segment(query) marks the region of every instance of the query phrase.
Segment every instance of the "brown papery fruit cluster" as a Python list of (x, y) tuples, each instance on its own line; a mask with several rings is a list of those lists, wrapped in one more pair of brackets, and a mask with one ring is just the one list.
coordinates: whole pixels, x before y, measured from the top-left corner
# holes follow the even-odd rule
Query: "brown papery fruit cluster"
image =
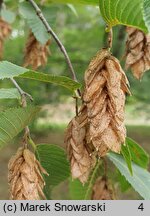
[(120, 65), (118, 60), (114, 57), (111, 54), (107, 49), (101, 49), (92, 60), (88, 68), (85, 73), (85, 89), (83, 95), (83, 106), (80, 111), (79, 115), (73, 119), (70, 123), (66, 132), (65, 141), (67, 145), (68, 153), (71, 164), (71, 169), (73, 178), (78, 178), (84, 184), (87, 180), (90, 172), (94, 164), (94, 160), (93, 158), (95, 154), (90, 153), (93, 151), (96, 152), (99, 157), (105, 156), (109, 150), (119, 153), (121, 149), (121, 145), (125, 142), (126, 133), (126, 129), (124, 125), (124, 115), (125, 97), (125, 93), (130, 93), (128, 86), (128, 81), (125, 74)]
[(126, 69), (131, 68), (132, 71), (134, 76), (138, 79), (141, 79), (142, 75), (143, 77), (144, 72), (150, 69), (150, 35), (145, 35), (144, 32), (132, 27), (127, 27), (128, 38), (127, 41), (126, 45), (127, 49), (126, 60)]
[(39, 42), (37, 40), (32, 32), (29, 33), (31, 34), (29, 34), (25, 49), (24, 63), (24, 67), (26, 67), (30, 65), (32, 68), (32, 69), (36, 70), (37, 68), (41, 66), (45, 66), (47, 62), (48, 56), (49, 54), (50, 56), (49, 44), (50, 46), (50, 40), (44, 45), (43, 45)]
[(67, 150), (69, 157), (71, 165), (71, 171), (73, 179), (77, 178), (84, 184), (87, 180), (92, 168), (95, 164), (95, 160), (91, 155), (90, 157), (90, 152), (91, 152), (89, 147), (87, 133), (88, 129), (87, 122), (87, 111), (85, 106), (83, 106), (78, 116), (72, 119), (68, 126), (65, 137), (65, 142), (67, 146)]
[(114, 200), (116, 199), (114, 191), (110, 182), (108, 182), (108, 180), (104, 177), (99, 177), (96, 181), (93, 187), (92, 194), (92, 198), (90, 199), (95, 200)]
[(10, 199), (17, 200), (34, 200), (45, 199), (45, 196), (43, 192), (43, 188), (45, 184), (42, 174), (44, 174), (48, 175), (44, 168), (43, 168), (35, 157), (35, 156), (30, 150), (22, 148), (19, 148), (16, 154), (10, 160), (8, 166), (9, 173), (8, 174), (8, 179), (10, 186)]
[(87, 107), (87, 111), (88, 119), (90, 126), (89, 130), (90, 138), (100, 157), (105, 155), (110, 150), (119, 153), (121, 149), (121, 144), (125, 143), (126, 129), (124, 123), (124, 115), (125, 97), (125, 93), (130, 93), (128, 87), (128, 81), (125, 74), (120, 65), (119, 61), (114, 57), (111, 54), (107, 49), (103, 49), (97, 53), (96, 57), (94, 57), (85, 73), (85, 90), (83, 96), (83, 100)]
[(2, 59), (3, 52), (3, 48), (4, 42), (6, 39), (10, 34), (12, 30), (10, 25), (8, 24), (10, 23), (8, 23), (1, 18), (0, 19), (0, 59)]

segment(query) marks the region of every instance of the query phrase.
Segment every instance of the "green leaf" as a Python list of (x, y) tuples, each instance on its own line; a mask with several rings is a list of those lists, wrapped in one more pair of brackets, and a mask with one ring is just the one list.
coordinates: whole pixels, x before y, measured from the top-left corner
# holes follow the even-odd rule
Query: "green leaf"
[(32, 120), (35, 116), (39, 110), (39, 107), (35, 107), (29, 106), (30, 107), (22, 108), (15, 108), (9, 109), (4, 112), (0, 112), (0, 149), (7, 143), (12, 139), (28, 125)]
[(15, 21), (16, 15), (15, 13), (9, 10), (3, 8), (1, 11), (1, 15), (3, 19), (9, 23), (13, 23)]
[(82, 86), (78, 83), (67, 77), (63, 76), (58, 76), (50, 75), (46, 74), (33, 71), (30, 71), (24, 74), (19, 76), (19, 77), (24, 78), (31, 79), (44, 82), (56, 84), (64, 87), (72, 91), (73, 91), (81, 87)]
[(127, 164), (129, 170), (132, 176), (133, 173), (132, 171), (131, 156), (130, 151), (128, 145), (129, 144), (124, 145), (126, 146), (122, 145), (121, 152)]
[(132, 161), (139, 165), (140, 166), (144, 168), (147, 168), (149, 163), (149, 156), (142, 147), (135, 142), (135, 141), (130, 138), (126, 138), (126, 143), (128, 146), (131, 156)]
[(129, 170), (131, 173), (132, 175), (132, 170), (131, 161), (135, 162), (135, 163), (144, 168), (147, 168), (149, 163), (149, 157), (148, 155), (143, 148), (139, 145), (133, 140), (130, 138), (126, 138), (126, 143), (125, 147), (123, 144), (122, 147), (121, 152), (128, 166)]
[[(72, 200), (85, 200), (85, 196), (87, 189), (88, 186), (87, 183), (84, 185), (77, 179), (73, 180), (70, 178), (69, 184), (69, 188), (70, 194)], [(88, 199), (90, 199), (89, 196)]]
[(110, 28), (114, 26), (119, 24), (136, 27), (137, 28), (145, 32), (147, 32), (148, 31), (146, 26), (144, 22), (142, 8), (143, 0), (101, 0), (99, 1), (100, 9), (101, 13), (104, 19)]
[(77, 82), (76, 82), (69, 78), (64, 76), (58, 76), (50, 75), (34, 71), (21, 67), (6, 61), (2, 61), (1, 63), (0, 61), (0, 79), (9, 78), (18, 77), (18, 76), (22, 78), (30, 79), (34, 80), (39, 81), (56, 84), (64, 87), (70, 90), (70, 91), (74, 91), (82, 86)]
[(41, 164), (45, 169), (48, 172), (49, 176), (45, 176), (46, 184), (48, 186), (55, 186), (66, 179), (70, 176), (70, 169), (66, 154), (64, 150), (58, 146), (49, 144), (39, 144), (38, 146), (37, 144), (36, 153), (37, 157), (39, 160)]
[(47, 31), (41, 20), (40, 20), (32, 6), (29, 3), (25, 2), (24, 2), (19, 4), (19, 11), (22, 16), (26, 19), (29, 26), (37, 40), (42, 44), (44, 44), (49, 40), (50, 36), (47, 32)]
[(120, 184), (121, 191), (124, 192), (128, 190), (130, 187), (131, 189), (131, 186), (124, 176), (121, 174), (119, 170), (117, 170), (118, 172), (117, 178)]
[(150, 32), (150, 1), (148, 0), (143, 0), (143, 11), (144, 19), (146, 26), (147, 27), (149, 32)]
[(95, 182), (98, 177), (99, 175), (100, 177), (100, 168), (101, 162), (99, 161), (93, 170), (89, 178), (88, 182), (84, 185), (78, 180), (74, 180), (70, 179), (70, 191), (71, 199), (76, 200), (90, 200), (91, 198), (92, 189)]
[(3, 88), (1, 89), (0, 90), (0, 99), (20, 99), (20, 95), (17, 89), (16, 88), (12, 88), (8, 89)]
[(29, 71), (28, 69), (21, 67), (6, 61), (1, 61), (0, 64), (0, 79), (8, 78), (12, 78), (20, 75), (21, 74), (25, 73), (25, 72)]
[(131, 176), (127, 166), (126, 167), (126, 163), (123, 158), (123, 157), (118, 154), (113, 153), (109, 153), (108, 156), (110, 160), (114, 163), (117, 168), (118, 168), (122, 175), (126, 176), (125, 177), (136, 191), (145, 199), (150, 200), (150, 173), (146, 170), (140, 167), (134, 163), (132, 163), (133, 172), (133, 176)]

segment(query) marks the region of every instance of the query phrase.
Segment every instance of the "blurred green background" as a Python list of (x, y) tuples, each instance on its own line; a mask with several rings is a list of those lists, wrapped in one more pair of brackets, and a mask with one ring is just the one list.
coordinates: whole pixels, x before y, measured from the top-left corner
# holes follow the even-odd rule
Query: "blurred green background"
[[(79, 82), (83, 83), (84, 72), (87, 67), (92, 56), (100, 49), (106, 46), (107, 37), (107, 33), (105, 33), (105, 24), (100, 16), (98, 8), (89, 6), (78, 6), (72, 7), (72, 5), (50, 5), (52, 6), (42, 7), (43, 11), (49, 22), (65, 46), (71, 59), (78, 78)], [(33, 140), (37, 143), (50, 143), (63, 146), (63, 136), (65, 128), (67, 124), (75, 114), (74, 100), (70, 92), (62, 87), (57, 87), (59, 86), (33, 81), (26, 81), (22, 79), (16, 79), (22, 88), (33, 96), (34, 100), (33, 104), (37, 104), (42, 107), (42, 111), (30, 126)], [(127, 75), (130, 81), (132, 96), (127, 98), (126, 107), (126, 121), (128, 136), (132, 138), (142, 145), (149, 154), (150, 152), (150, 95), (149, 91), (150, 81), (150, 72), (146, 72), (141, 82), (134, 79), (130, 71), (128, 71)], [(12, 25), (13, 30), (10, 38), (5, 43), (4, 55), (3, 59), (19, 65), (23, 65), (23, 61), (25, 44), (29, 31), (28, 27), (25, 21), (17, 14), (15, 22)], [(21, 134), (0, 152), (0, 199), (8, 199), (7, 170), (8, 161), (18, 147), (21, 140)], [(51, 74), (70, 76), (69, 71), (62, 54), (54, 41), (51, 40), (50, 48), (51, 52), (51, 55), (48, 59), (48, 64), (43, 68), (39, 68), (39, 71)], [(113, 46), (112, 53), (121, 60), (121, 63), (124, 68), (124, 61), (126, 34), (124, 26), (118, 26), (113, 29), (114, 35)], [(69, 195), (66, 194), (68, 184), (64, 183), (56, 188), (53, 194), (53, 199), (69, 199)], [(117, 189), (119, 199), (140, 199), (139, 195), (131, 189), (124, 193), (121, 192), (119, 186), (114, 182), (114, 184)], [(0, 110), (4, 110), (8, 107), (18, 106), (18, 102), (14, 100), (1, 100)], [(0, 81), (0, 88), (7, 88), (12, 87), (12, 83), (8, 80)], [(11, 5), (12, 11), (17, 9)]]

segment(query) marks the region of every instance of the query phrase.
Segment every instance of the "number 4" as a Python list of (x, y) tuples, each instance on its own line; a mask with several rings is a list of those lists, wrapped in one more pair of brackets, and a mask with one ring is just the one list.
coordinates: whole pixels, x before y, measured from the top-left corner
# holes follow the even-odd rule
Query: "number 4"
[(143, 211), (144, 209), (143, 203), (141, 203), (138, 208), (139, 210)]

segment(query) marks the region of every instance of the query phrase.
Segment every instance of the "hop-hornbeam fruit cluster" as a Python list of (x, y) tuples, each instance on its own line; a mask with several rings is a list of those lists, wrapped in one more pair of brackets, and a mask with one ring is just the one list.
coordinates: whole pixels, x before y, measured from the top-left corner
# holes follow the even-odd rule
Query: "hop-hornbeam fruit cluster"
[(43, 192), (43, 188), (45, 184), (42, 174), (44, 174), (48, 175), (44, 168), (43, 169), (38, 160), (36, 160), (35, 156), (30, 150), (22, 148), (19, 148), (16, 154), (10, 160), (8, 166), (9, 173), (8, 174), (8, 179), (10, 186), (10, 198), (14, 200), (34, 200), (45, 199), (45, 196)]
[(118, 60), (110, 54), (110, 53), (106, 48), (97, 53), (96, 57), (92, 60), (88, 68), (85, 73), (85, 90), (83, 96), (83, 100), (87, 107), (88, 120), (90, 124), (90, 128), (89, 131), (91, 140), (96, 149), (99, 153), (99, 156), (104, 156), (110, 150), (116, 152), (120, 152), (121, 144), (125, 142), (126, 130), (124, 124), (124, 115), (125, 97), (125, 93), (129, 93), (128, 82), (125, 74), (120, 65)]
[(119, 153), (121, 149), (121, 144), (125, 143), (126, 129), (124, 123), (124, 117), (125, 95), (127, 93), (131, 94), (128, 88), (129, 84), (125, 74), (120, 65), (118, 60), (114, 57), (111, 54), (107, 49), (103, 49), (97, 53), (90, 63), (88, 68), (85, 73), (85, 89), (83, 95), (83, 108), (81, 108), (79, 115), (72, 120), (68, 127), (66, 134), (65, 142), (68, 147), (68, 153), (71, 163), (71, 169), (73, 178), (78, 178), (82, 182), (86, 182), (88, 178), (90, 172), (93, 165), (93, 156), (92, 151), (96, 152), (99, 157), (105, 156), (109, 150)]
[(142, 75), (143, 77), (144, 72), (150, 69), (150, 35), (146, 35), (141, 31), (135, 28), (131, 27), (127, 27), (128, 38), (126, 44), (127, 49), (126, 58), (126, 69), (131, 68), (132, 71), (134, 76), (138, 79), (141, 79)]
[(105, 177), (99, 177), (96, 181), (94, 185), (93, 184), (92, 195), (92, 200), (115, 200), (116, 198), (115, 199), (115, 194), (111, 184)]
[(10, 23), (8, 23), (1, 18), (0, 19), (0, 60), (2, 58), (3, 50), (4, 40), (6, 40), (6, 38), (10, 35), (11, 31), (11, 26), (8, 24)]
[(91, 170), (94, 166), (95, 162), (94, 158), (90, 155), (91, 152), (88, 144), (87, 130), (88, 132), (87, 117), (87, 111), (85, 106), (83, 106), (78, 116), (72, 119), (72, 120), (69, 124), (67, 129), (65, 138), (65, 142), (67, 145), (67, 150), (71, 164), (71, 170), (72, 176), (73, 178), (77, 178), (84, 184), (87, 180)]
[(29, 34), (25, 49), (24, 63), (24, 67), (26, 67), (30, 65), (32, 68), (32, 69), (36, 70), (37, 68), (41, 66), (45, 66), (47, 62), (48, 55), (50, 55), (49, 44), (50, 46), (50, 40), (44, 45), (43, 45), (39, 42), (37, 40), (32, 32), (29, 33), (31, 34)]

